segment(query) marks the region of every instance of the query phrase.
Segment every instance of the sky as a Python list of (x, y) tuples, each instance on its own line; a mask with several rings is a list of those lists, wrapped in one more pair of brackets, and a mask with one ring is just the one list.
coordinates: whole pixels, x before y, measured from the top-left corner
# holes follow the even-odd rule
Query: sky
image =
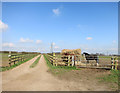
[(2, 5), (2, 20), (0, 20), (0, 29), (2, 29), (2, 49), (4, 50), (11, 51), (9, 50), (16, 51), (25, 51), (30, 52), (28, 51), (43, 52), (50, 52), (50, 48), (52, 42), (53, 44), (54, 49), (53, 47), (54, 52), (58, 52), (62, 50), (63, 49), (75, 49), (79, 48), (83, 51), (81, 52), (95, 53), (116, 54), (118, 51), (118, 3), (116, 2), (84, 2), (52, 2), (3, 2)]

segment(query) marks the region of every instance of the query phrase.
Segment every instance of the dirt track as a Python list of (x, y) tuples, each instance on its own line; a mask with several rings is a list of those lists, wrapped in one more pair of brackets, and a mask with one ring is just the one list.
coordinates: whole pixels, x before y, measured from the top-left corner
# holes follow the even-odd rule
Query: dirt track
[(68, 81), (63, 79), (62, 80), (57, 78), (48, 72), (48, 68), (45, 61), (44, 57), (42, 55), (41, 57), (39, 61), (39, 62), (36, 67), (32, 68), (29, 68), (29, 66), (33, 63), (35, 59), (37, 59), (38, 56), (25, 63), (9, 71), (2, 72), (2, 87), (3, 91), (63, 91), (68, 90), (66, 91), (75, 90), (84, 91), (95, 90), (99, 90), (103, 91), (106, 90), (110, 90), (107, 87), (103, 86), (97, 86), (91, 83), (91, 87), (90, 85), (85, 82), (80, 82), (82, 83), (75, 82), (71, 80), (72, 81)]

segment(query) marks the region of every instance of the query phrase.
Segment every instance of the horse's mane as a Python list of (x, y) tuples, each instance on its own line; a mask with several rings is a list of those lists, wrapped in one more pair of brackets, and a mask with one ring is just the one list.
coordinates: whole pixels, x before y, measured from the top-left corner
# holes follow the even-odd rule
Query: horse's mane
[(91, 55), (89, 53), (83, 52), (83, 54), (87, 55)]

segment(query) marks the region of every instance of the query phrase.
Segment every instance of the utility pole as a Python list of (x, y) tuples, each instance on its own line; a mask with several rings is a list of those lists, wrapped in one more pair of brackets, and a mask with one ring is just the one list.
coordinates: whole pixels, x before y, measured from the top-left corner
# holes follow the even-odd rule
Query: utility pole
[(53, 43), (51, 43), (51, 53), (53, 53)]
[(108, 50), (107, 52), (107, 57), (108, 55)]

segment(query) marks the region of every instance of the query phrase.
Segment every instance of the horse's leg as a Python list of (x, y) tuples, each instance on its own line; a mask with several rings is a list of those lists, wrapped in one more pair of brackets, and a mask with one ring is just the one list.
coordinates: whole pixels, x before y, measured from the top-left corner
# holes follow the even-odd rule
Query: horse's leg
[(87, 60), (87, 63), (89, 63), (89, 60)]
[(99, 61), (100, 60), (96, 59), (97, 67), (99, 65)]

